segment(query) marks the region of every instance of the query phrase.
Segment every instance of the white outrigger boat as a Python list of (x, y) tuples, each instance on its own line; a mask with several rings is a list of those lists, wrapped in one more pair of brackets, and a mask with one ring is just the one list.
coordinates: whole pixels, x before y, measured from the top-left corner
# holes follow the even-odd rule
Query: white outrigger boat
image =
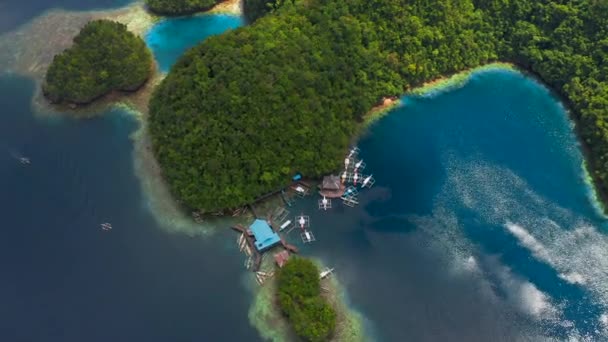
[(326, 196), (323, 196), (323, 198), (319, 200), (318, 205), (319, 205), (319, 209), (327, 210), (332, 208), (332, 204), (331, 199), (327, 199)]
[(355, 172), (360, 169), (364, 169), (366, 166), (366, 164), (362, 161), (364, 160), (361, 160), (356, 163), (354, 168)]
[(322, 271), (321, 271), (319, 275), (320, 279), (323, 279), (327, 277), (334, 272), (334, 268), (326, 268)]
[(297, 223), (299, 227), (303, 230), (306, 228), (310, 227), (310, 220), (308, 216), (300, 215), (295, 218)]
[(316, 241), (316, 239), (311, 231), (305, 230), (302, 231), (301, 236), (303, 243), (310, 243)]
[(292, 225), (292, 221), (290, 220), (285, 221), (281, 226), (280, 225), (279, 231), (283, 231), (284, 230)]
[(361, 187), (366, 187), (370, 188), (375, 184), (375, 180), (372, 175), (368, 175), (363, 181), (361, 185)]
[(359, 153), (360, 149), (357, 147), (353, 147), (350, 151), (348, 156), (349, 160), (350, 158), (355, 156)]

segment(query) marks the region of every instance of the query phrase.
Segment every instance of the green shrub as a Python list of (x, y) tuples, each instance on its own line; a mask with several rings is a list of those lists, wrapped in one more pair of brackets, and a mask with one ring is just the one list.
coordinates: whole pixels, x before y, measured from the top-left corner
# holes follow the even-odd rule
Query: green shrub
[(55, 56), (46, 74), (43, 90), (45, 96), (53, 102), (65, 102), (81, 104), (88, 103), (114, 90), (131, 91), (138, 89), (149, 77), (152, 71), (152, 56), (142, 39), (129, 32), (124, 24), (106, 20), (96, 20), (88, 23), (74, 39), (74, 43), (72, 47)]

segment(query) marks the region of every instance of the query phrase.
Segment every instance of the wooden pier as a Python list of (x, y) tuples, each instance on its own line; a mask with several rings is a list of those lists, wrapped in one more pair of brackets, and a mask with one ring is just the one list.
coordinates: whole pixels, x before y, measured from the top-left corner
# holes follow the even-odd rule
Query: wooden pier
[(253, 238), (250, 232), (247, 228), (240, 224), (235, 225), (230, 228), (242, 233), (252, 254), (251, 256), (253, 259), (253, 272), (257, 272), (260, 268), (262, 257), (261, 253), (257, 250), (254, 243)]
[(254, 208), (252, 204), (248, 204), (247, 206), (252, 213), (254, 217), (254, 218), (258, 218), (258, 217), (257, 213), (256, 213)]
[(286, 206), (290, 207), (293, 205), (293, 201), (292, 199), (288, 197), (287, 192), (286, 194), (285, 189), (282, 189), (280, 193), (282, 199)]
[[(253, 235), (250, 230), (246, 227), (240, 224), (234, 224), (231, 228), (236, 231), (241, 233), (245, 240), (248, 247), (251, 252), (251, 256), (253, 263), (252, 271), (258, 272), (260, 268), (262, 260), (262, 253), (259, 252), (255, 246)], [(280, 233), (279, 235), (281, 244), (284, 249), (292, 253), (298, 253), (299, 251), (297, 247), (293, 245), (288, 243)], [(278, 234), (278, 228), (273, 223), (271, 215), (267, 215), (267, 220), (271, 228)]]
[(290, 244), (286, 242), (284, 238), (281, 235), (280, 237), (282, 246), (287, 250), (293, 253), (297, 253), (296, 254), (299, 252), (296, 246)]
[(286, 241), (280, 232), (280, 227), (274, 224), (273, 220), (271, 215), (268, 215), (267, 218), (269, 224), (272, 229), (279, 235), (281, 242), (282, 246), (287, 250), (293, 253), (298, 253), (298, 251), (297, 247), (286, 242)]

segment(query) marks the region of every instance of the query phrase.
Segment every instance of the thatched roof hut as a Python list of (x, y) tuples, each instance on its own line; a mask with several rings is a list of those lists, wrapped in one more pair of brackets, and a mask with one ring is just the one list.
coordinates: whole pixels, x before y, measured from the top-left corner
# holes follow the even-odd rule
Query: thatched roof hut
[(329, 176), (325, 176), (322, 183), (321, 188), (323, 190), (339, 190), (341, 187), (341, 182), (339, 177), (335, 175), (331, 175)]

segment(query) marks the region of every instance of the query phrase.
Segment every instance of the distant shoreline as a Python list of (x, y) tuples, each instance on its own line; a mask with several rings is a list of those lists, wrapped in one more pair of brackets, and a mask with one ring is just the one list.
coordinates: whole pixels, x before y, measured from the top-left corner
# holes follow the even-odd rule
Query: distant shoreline
[(385, 115), (395, 108), (402, 105), (401, 97), (409, 95), (421, 95), (448, 90), (463, 85), (467, 81), (472, 74), (480, 71), (497, 69), (508, 70), (518, 70), (514, 64), (501, 62), (494, 62), (481, 66), (468, 69), (449, 75), (441, 76), (433, 80), (429, 81), (405, 91), (400, 97), (385, 97), (381, 100), (384, 102), (376, 106), (366, 113), (364, 117), (364, 122), (365, 128)]

